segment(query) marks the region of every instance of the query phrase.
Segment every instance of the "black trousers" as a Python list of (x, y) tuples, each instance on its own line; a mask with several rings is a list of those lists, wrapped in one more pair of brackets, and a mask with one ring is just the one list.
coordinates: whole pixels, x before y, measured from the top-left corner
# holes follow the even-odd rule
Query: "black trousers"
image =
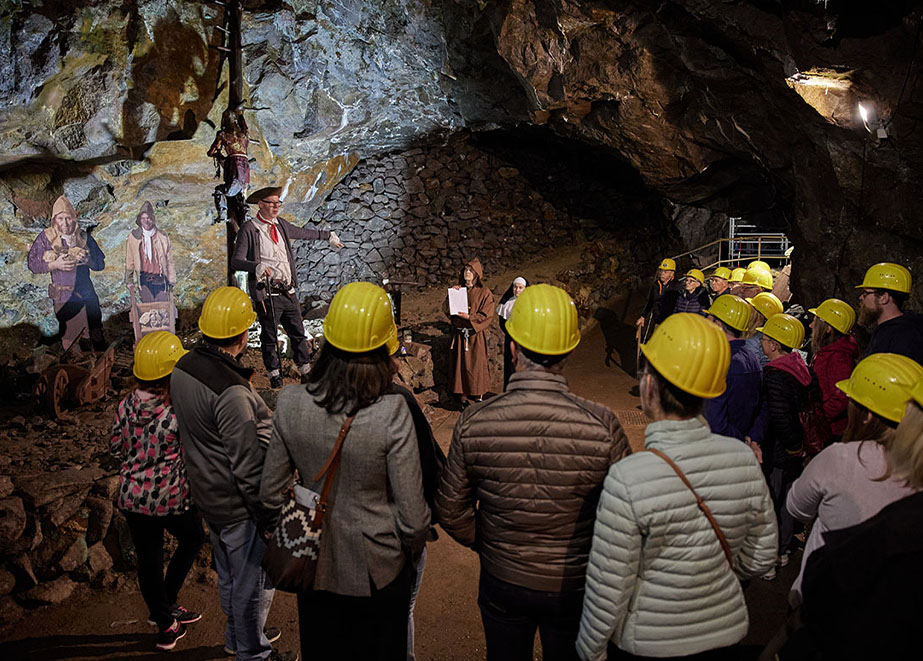
[(303, 326), (301, 307), (294, 295), (282, 294), (268, 297), (261, 302), (255, 304), (261, 328), (260, 338), (263, 361), (267, 371), (278, 370), (282, 366), (279, 357), (277, 328), (280, 323), (291, 341), (295, 365), (300, 367), (309, 363), (309, 354)]
[(150, 274), (142, 272), (139, 275), (140, 297), (142, 302), (169, 301), (169, 296), (167, 292), (167, 282), (165, 276), (158, 274)]
[(82, 309), (86, 309), (87, 324), (89, 335), (95, 350), (100, 351), (105, 350), (106, 345), (103, 333), (102, 318), (99, 300), (95, 292), (80, 294), (74, 293), (68, 301), (54, 312), (59, 324), (58, 332), (54, 337), (55, 342), (61, 340), (65, 335), (67, 323), (79, 314)]
[[(659, 660), (694, 661), (738, 661), (739, 657), (739, 650), (737, 645), (721, 648), (706, 651), (692, 655), (668, 657), (656, 657)], [(654, 659), (655, 657), (650, 657), (634, 655), (618, 648), (610, 642), (607, 648), (607, 661), (642, 661), (646, 659)]]
[[(170, 610), (176, 604), (179, 592), (205, 539), (201, 517), (194, 507), (182, 514), (163, 516), (151, 516), (125, 511), (124, 513), (137, 554), (139, 587), (152, 619), (161, 631), (172, 625), (174, 619)], [(170, 561), (165, 574), (163, 569), (164, 541), (164, 529), (177, 538), (178, 546)]]
[(542, 654), (545, 661), (569, 661), (578, 659), (575, 647), (582, 610), (584, 591), (554, 592), (537, 591), (500, 580), (481, 570), (478, 601), (485, 633), (488, 661), (531, 661), (533, 657), (533, 646), (536, 629), (538, 629), (542, 646)]
[(408, 560), (396, 579), (381, 589), (373, 589), (370, 597), (346, 596), (324, 591), (314, 591), (298, 595), (299, 628), (302, 659), (337, 659), (341, 661), (407, 661), (408, 616), (412, 584), (416, 574)]

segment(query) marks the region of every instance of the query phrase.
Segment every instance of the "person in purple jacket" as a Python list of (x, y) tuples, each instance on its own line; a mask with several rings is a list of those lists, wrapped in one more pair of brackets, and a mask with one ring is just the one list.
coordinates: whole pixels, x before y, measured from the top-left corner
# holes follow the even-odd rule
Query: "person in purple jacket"
[(52, 342), (62, 340), (66, 343), (72, 342), (77, 332), (67, 333), (68, 324), (73, 324), (81, 311), (85, 309), (89, 334), (95, 350), (100, 351), (106, 348), (99, 300), (90, 277), (90, 271), (101, 271), (104, 267), (104, 254), (91, 236), (77, 225), (75, 209), (64, 196), (60, 196), (53, 205), (51, 226), (40, 233), (31, 246), (28, 257), (28, 269), (35, 274), (51, 273), (51, 283), (48, 290), (59, 326), (57, 334), (52, 337)]
[(708, 318), (722, 330), (730, 343), (731, 351), (730, 364), (727, 375), (727, 388), (724, 393), (706, 402), (704, 415), (713, 433), (740, 439), (752, 447), (762, 441), (765, 432), (766, 420), (761, 392), (762, 378), (762, 366), (759, 358), (741, 336), (747, 329), (752, 309), (748, 303), (735, 295), (726, 294), (717, 298), (707, 311)]

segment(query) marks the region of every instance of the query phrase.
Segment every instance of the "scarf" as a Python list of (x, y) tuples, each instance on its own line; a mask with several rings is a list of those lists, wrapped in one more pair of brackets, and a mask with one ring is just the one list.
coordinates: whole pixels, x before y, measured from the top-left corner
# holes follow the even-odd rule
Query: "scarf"
[(142, 229), (142, 240), (143, 250), (145, 255), (148, 260), (152, 260), (152, 238), (156, 231), (156, 227), (150, 230), (150, 231)]
[(274, 244), (279, 244), (279, 237), (277, 225), (276, 221), (267, 220), (263, 218), (259, 212), (257, 214), (257, 219), (261, 222), (270, 226), (270, 237)]

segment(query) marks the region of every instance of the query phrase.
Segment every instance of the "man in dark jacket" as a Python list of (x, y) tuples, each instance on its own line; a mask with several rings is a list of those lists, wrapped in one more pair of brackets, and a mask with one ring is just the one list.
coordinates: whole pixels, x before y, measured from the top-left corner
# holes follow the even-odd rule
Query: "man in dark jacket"
[(713, 433), (732, 437), (748, 443), (761, 443), (765, 432), (765, 415), (761, 415), (761, 410), (764, 406), (761, 391), (763, 371), (759, 358), (750, 351), (745, 340), (741, 339), (741, 335), (747, 328), (752, 309), (748, 303), (737, 296), (726, 294), (718, 298), (707, 311), (709, 318), (721, 328), (728, 340), (731, 348), (731, 356), (727, 379), (727, 390), (717, 397), (707, 401), (704, 414)]
[[(761, 343), (763, 351), (769, 360), (764, 370), (762, 391), (767, 419), (766, 431), (758, 453), (768, 480), (779, 523), (780, 564), (784, 566), (788, 563), (794, 531), (794, 520), (785, 505), (789, 489), (802, 470), (804, 451), (804, 430), (800, 416), (807, 404), (809, 391), (816, 379), (796, 349), (801, 346), (804, 338), (804, 328), (800, 321), (788, 314), (780, 313), (771, 317), (758, 331), (762, 332)], [(775, 569), (762, 577), (769, 580), (775, 577)]]
[(293, 239), (326, 240), (336, 248), (344, 247), (334, 232), (296, 226), (280, 217), (282, 188), (268, 187), (256, 191), (247, 198), (248, 204), (258, 204), (259, 210), (255, 218), (245, 223), (238, 234), (231, 262), (232, 269), (248, 272), (248, 287), (260, 322), (262, 355), (272, 388), (280, 388), (283, 384), (278, 347), (277, 329), (280, 322), (291, 341), (294, 361), (303, 375), (308, 371), (309, 354), (303, 326), (301, 307), (296, 297), (297, 273), (291, 243)]
[(211, 294), (204, 303), (199, 321), (204, 340), (176, 363), (171, 379), (171, 397), (177, 418), (191, 494), (210, 530), (222, 609), (227, 617), (225, 649), (235, 651), (238, 661), (264, 659), (292, 661), (298, 657), (274, 651), (263, 629), (274, 592), (260, 566), (266, 546), (266, 532), (275, 525), (271, 514), (263, 508), (259, 495), (264, 460), (272, 428), (271, 412), (250, 384), (253, 370), (242, 365), (237, 358), (246, 348), (248, 329), (255, 317), (250, 300), (244, 292), (234, 287), (222, 287)]
[(710, 307), (711, 301), (705, 282), (704, 273), (698, 269), (692, 269), (683, 277), (683, 289), (672, 289), (666, 292), (660, 302), (659, 312), (655, 317), (658, 323), (662, 323), (669, 315), (681, 312), (703, 314)]
[(481, 564), (479, 603), (486, 637), (488, 659), (531, 659), (536, 627), (540, 632), (545, 659), (574, 659), (597, 502), (610, 465), (629, 453), (627, 438), (615, 415), (604, 407), (571, 394), (562, 373), (565, 359), (579, 342), (576, 307), (564, 290), (544, 284), (525, 288), (507, 322), (516, 369), (504, 393), (467, 409), (459, 418), (435, 502), (439, 523), (457, 541), (478, 551)]
[(903, 308), (911, 292), (912, 282), (910, 271), (901, 265), (890, 263), (879, 263), (869, 268), (861, 285), (857, 286), (859, 293), (859, 321), (864, 327), (874, 328), (866, 355), (877, 353), (895, 353), (904, 355), (923, 365), (923, 320), (917, 316), (904, 313)]
[[(665, 258), (658, 267), (656, 279), (650, 288), (646, 302), (636, 322), (636, 326), (642, 327), (649, 325), (647, 336), (652, 332), (651, 328), (658, 317), (660, 301), (666, 292), (672, 289), (680, 289), (682, 284), (675, 280), (675, 271), (676, 265), (673, 259)], [(646, 323), (650, 320), (650, 324)]]

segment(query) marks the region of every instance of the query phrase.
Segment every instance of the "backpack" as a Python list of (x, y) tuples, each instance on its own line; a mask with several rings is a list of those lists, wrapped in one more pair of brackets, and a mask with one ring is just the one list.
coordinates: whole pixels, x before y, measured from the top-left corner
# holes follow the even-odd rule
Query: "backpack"
[(816, 375), (812, 372), (812, 380), (808, 387), (806, 398), (804, 405), (799, 415), (801, 424), (804, 430), (804, 450), (809, 457), (815, 456), (822, 450), (831, 443), (833, 437), (829, 422), (824, 412), (822, 393)]

